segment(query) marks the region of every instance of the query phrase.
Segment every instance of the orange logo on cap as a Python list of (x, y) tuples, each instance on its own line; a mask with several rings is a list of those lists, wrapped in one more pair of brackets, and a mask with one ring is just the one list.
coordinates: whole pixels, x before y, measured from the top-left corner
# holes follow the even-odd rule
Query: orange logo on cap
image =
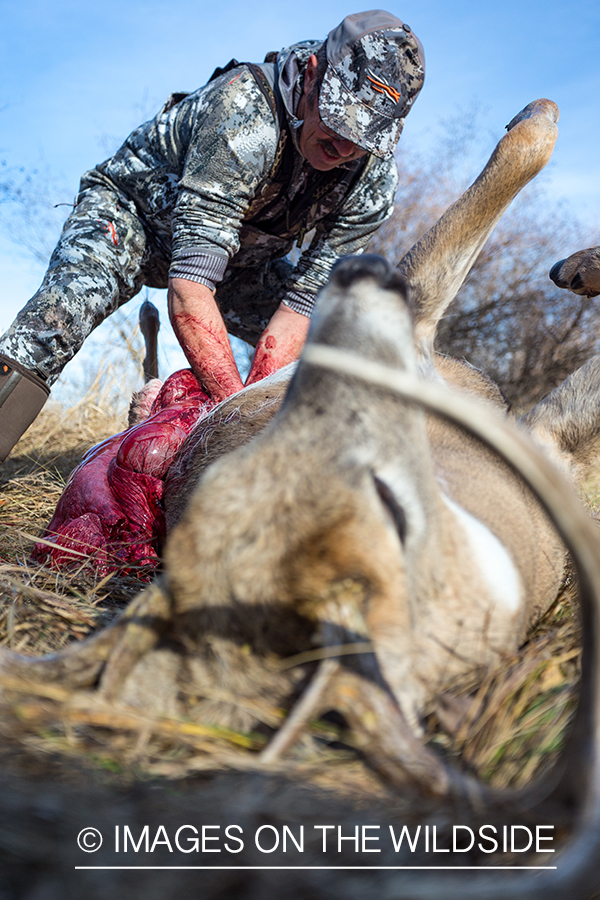
[(377, 80), (370, 75), (367, 74), (367, 78), (371, 81), (376, 91), (380, 93), (386, 93), (395, 103), (399, 102), (401, 96), (398, 90), (383, 82)]

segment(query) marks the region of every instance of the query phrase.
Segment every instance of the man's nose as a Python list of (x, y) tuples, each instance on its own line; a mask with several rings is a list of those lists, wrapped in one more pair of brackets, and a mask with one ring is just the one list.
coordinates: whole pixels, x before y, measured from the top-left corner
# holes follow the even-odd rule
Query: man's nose
[(339, 155), (343, 157), (349, 157), (356, 151), (356, 145), (351, 141), (343, 138), (333, 137), (331, 141)]

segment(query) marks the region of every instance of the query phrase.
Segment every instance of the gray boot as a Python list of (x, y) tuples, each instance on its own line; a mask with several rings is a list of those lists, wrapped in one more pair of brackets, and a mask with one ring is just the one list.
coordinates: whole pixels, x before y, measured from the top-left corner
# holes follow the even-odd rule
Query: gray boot
[(0, 353), (0, 463), (5, 459), (21, 436), (33, 422), (41, 410), (49, 395), (50, 389), (43, 379), (37, 374), (19, 363)]

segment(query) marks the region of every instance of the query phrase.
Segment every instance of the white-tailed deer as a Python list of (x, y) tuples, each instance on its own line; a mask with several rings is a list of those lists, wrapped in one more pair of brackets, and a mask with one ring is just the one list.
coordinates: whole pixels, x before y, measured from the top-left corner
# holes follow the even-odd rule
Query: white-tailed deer
[[(516, 116), (478, 180), (394, 269), (376, 257), (351, 258), (338, 265), (318, 302), (305, 351), (297, 365), (241, 392), (214, 409), (188, 438), (170, 472), (165, 499), (169, 529), (163, 577), (136, 600), (117, 623), (82, 645), (51, 658), (32, 660), (4, 652), (0, 670), (11, 678), (55, 680), (75, 691), (93, 686), (104, 699), (162, 716), (181, 715), (197, 721), (251, 728), (263, 697), (292, 711), (262, 755), (267, 762), (287, 751), (309, 717), (334, 707), (343, 713), (369, 760), (388, 778), (401, 782), (407, 774), (432, 795), (466, 793), (491, 805), (504, 801), (448, 767), (420, 741), (420, 718), (464, 673), (495, 666), (518, 647), (530, 625), (551, 604), (561, 582), (566, 542), (583, 571), (582, 589), (586, 643), (582, 696), (572, 740), (551, 777), (532, 794), (511, 800), (513, 809), (558, 802), (579, 804), (573, 844), (563, 854), (560, 871), (485, 884), (475, 872), (467, 880), (426, 881), (397, 897), (563, 897), (577, 885), (592, 886), (600, 839), (600, 720), (598, 646), (600, 629), (598, 540), (582, 508), (554, 465), (523, 434), (529, 427), (572, 478), (578, 479), (596, 463), (600, 425), (600, 362), (593, 359), (514, 427), (496, 387), (472, 368), (434, 355), (435, 328), (496, 222), (516, 194), (548, 161), (555, 143), (558, 112), (554, 104), (541, 99)], [(309, 658), (326, 657), (316, 670)], [(547, 513), (557, 519), (558, 535)]]

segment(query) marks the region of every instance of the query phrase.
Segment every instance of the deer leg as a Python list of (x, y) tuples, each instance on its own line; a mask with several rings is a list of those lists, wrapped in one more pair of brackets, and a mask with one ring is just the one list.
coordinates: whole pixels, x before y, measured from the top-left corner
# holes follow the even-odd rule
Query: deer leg
[(516, 195), (546, 165), (552, 153), (557, 136), (558, 107), (551, 101), (542, 99), (530, 104), (509, 123), (507, 134), (501, 139), (479, 177), (401, 260), (398, 267), (412, 288), (415, 313), (415, 339), (426, 355), (431, 355), (437, 324), (460, 288), (487, 238)]
[(157, 337), (160, 326), (160, 320), (157, 308), (149, 301), (147, 300), (142, 303), (139, 313), (139, 318), (140, 330), (144, 338), (146, 354), (143, 363), (143, 368), (145, 381), (147, 382), (158, 377)]
[(558, 287), (569, 290), (577, 294), (592, 298), (600, 295), (600, 246), (579, 251), (556, 263), (550, 271), (549, 276)]

